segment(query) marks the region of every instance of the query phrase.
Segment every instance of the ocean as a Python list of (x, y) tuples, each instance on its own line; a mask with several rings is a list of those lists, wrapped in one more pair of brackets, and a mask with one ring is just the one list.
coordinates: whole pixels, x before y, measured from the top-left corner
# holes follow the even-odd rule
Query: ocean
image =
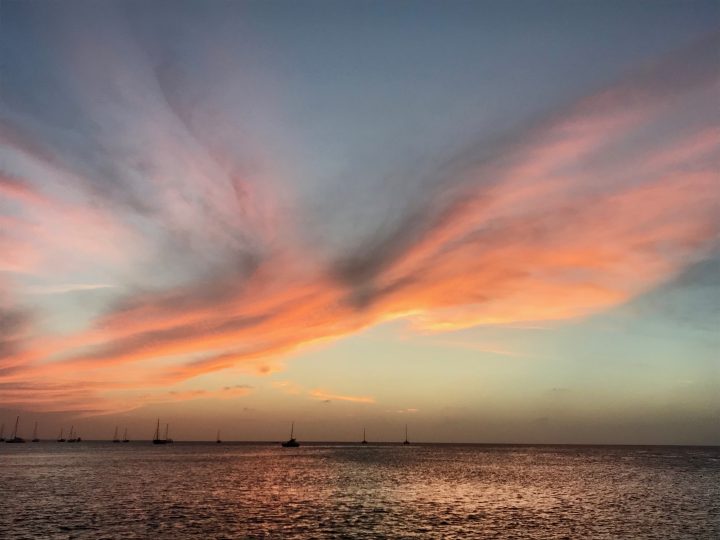
[(320, 538), (557, 539), (720, 539), (720, 447), (703, 447), (443, 445), (438, 444), (388, 445), (306, 444), (299, 448), (285, 449), (276, 444), (222, 443), (178, 443), (158, 447), (146, 442), (121, 443), (87, 442), (75, 444), (45, 442), (10, 445), (0, 442), (0, 537), (17, 539), (154, 538), (180, 539), (251, 538), (315, 539)]

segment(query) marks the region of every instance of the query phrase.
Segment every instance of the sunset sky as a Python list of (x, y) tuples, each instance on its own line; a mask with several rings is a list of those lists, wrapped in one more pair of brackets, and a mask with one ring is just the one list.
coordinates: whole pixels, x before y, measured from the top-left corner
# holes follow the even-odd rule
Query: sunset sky
[(294, 419), (300, 440), (357, 440), (402, 440), (406, 423), (412, 440), (426, 441), (720, 444), (720, 4), (714, 1), (654, 2), (424, 2), (37, 1), (3, 0), (0, 4), (0, 420), (8, 427), (20, 413), (25, 436), (38, 420), (42, 438), (74, 424), (85, 438), (109, 438), (117, 425), (129, 427), (131, 438), (150, 438), (158, 415), (177, 439), (211, 439), (219, 428), (227, 440), (281, 440)]

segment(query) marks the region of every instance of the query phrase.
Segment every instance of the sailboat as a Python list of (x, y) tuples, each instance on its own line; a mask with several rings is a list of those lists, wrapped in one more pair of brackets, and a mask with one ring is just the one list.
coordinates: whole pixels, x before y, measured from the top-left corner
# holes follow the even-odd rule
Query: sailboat
[(124, 434), (122, 442), (125, 443), (129, 443), (129, 440), (127, 436), (127, 428), (124, 429)]
[(120, 443), (120, 441), (118, 437), (118, 426), (116, 426), (115, 429), (113, 438), (112, 442), (115, 443)]
[(61, 430), (59, 436), (57, 440), (57, 442), (64, 442), (67, 440), (63, 437), (63, 433), (64, 431), (62, 427), (61, 426)]
[(74, 431), (74, 426), (71, 426), (70, 432), (68, 437), (67, 440), (68, 443), (74, 443), (81, 442), (82, 440), (80, 436)]
[(368, 444), (368, 440), (367, 442), (366, 437), (365, 428), (363, 428), (363, 438), (361, 444), (366, 445)]
[(173, 443), (172, 439), (169, 439), (168, 436), (169, 424), (166, 424), (165, 437), (162, 439), (159, 438), (160, 423), (158, 418), (155, 434), (153, 440), (153, 444), (164, 444)]
[(19, 416), (17, 416), (14, 430), (11, 438), (6, 439), (5, 442), (8, 443), (25, 443), (24, 439), (18, 436), (18, 434)]
[(294, 437), (294, 421), (291, 425), (291, 429), (290, 438), (288, 441), (280, 443), (282, 447), (299, 447), (300, 445), (296, 440)]
[(410, 445), (408, 438), (407, 424), (406, 423), (405, 430), (405, 439), (403, 443), (403, 445)]
[(4, 423), (0, 425), (0, 442), (6, 441), (5, 440), (4, 435)]
[(34, 427), (33, 433), (33, 437), (31, 440), (31, 442), (39, 442), (39, 439), (37, 435), (37, 422), (35, 422)]
[(219, 444), (223, 443), (222, 442), (220, 438), (220, 432), (218, 429), (217, 434), (216, 443)]

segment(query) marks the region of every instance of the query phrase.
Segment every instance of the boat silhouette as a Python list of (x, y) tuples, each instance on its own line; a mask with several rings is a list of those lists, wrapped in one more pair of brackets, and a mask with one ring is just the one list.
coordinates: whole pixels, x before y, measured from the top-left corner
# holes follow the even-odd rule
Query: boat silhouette
[(33, 437), (31, 440), (31, 442), (39, 442), (39, 439), (37, 435), (37, 422), (34, 423)]
[(71, 426), (70, 432), (66, 442), (70, 443), (74, 443), (81, 442), (82, 438), (74, 431), (74, 426)]
[(405, 439), (403, 443), (403, 445), (410, 445), (410, 443), (408, 439), (408, 434), (407, 425), (406, 423), (405, 430)]
[(12, 437), (5, 440), (6, 443), (25, 443), (26, 441), (22, 438), (18, 436), (18, 434), (19, 416), (17, 416), (14, 430), (12, 434)]
[(169, 444), (174, 441), (168, 437), (169, 425), (170, 424), (166, 424), (165, 436), (162, 440), (159, 435), (160, 423), (158, 418), (155, 434), (153, 440), (153, 444)]
[(291, 429), (290, 438), (289, 440), (281, 443), (282, 448), (283, 447), (299, 447), (300, 445), (296, 440), (294, 437), (294, 421), (291, 425)]
[(368, 444), (368, 440), (367, 442), (366, 437), (365, 428), (363, 428), (363, 438), (361, 444), (366, 445)]
[(4, 423), (3, 423), (1, 424), (0, 425), (0, 442), (4, 442), (5, 441), (4, 434)]
[(116, 426), (115, 429), (113, 438), (112, 442), (115, 443), (120, 443), (120, 439), (118, 437), (118, 426)]
[(220, 432), (218, 429), (217, 433), (216, 442), (217, 444), (221, 444), (222, 442), (220, 438)]
[(122, 442), (124, 443), (128, 443), (129, 441), (128, 437), (127, 436), (127, 428), (125, 428)]
[(57, 442), (66, 442), (66, 440), (63, 436), (63, 432), (64, 432), (63, 428), (61, 426), (61, 430), (59, 436), (57, 440)]

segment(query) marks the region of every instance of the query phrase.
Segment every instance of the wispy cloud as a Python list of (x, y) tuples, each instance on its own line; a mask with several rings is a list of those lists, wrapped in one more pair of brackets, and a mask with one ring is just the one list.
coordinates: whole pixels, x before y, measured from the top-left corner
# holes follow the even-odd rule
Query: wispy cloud
[(342, 395), (328, 392), (318, 389), (314, 389), (308, 393), (314, 398), (325, 401), (344, 401), (356, 403), (369, 403), (367, 404), (375, 403), (375, 398), (368, 396), (360, 396)]
[(38, 285), (25, 287), (24, 292), (27, 294), (63, 294), (71, 292), (90, 291), (101, 289), (111, 289), (117, 286), (111, 284), (77, 283), (60, 283), (62, 284), (48, 285)]
[(413, 414), (419, 412), (419, 409), (415, 408), (408, 408), (404, 409), (400, 409), (392, 410), (385, 411), (390, 413), (405, 414)]
[[(390, 209), (388, 215), (354, 223), (348, 235), (325, 245), (306, 230), (318, 205), (337, 207), (338, 215), (358, 201), (336, 196), (318, 180), (315, 205), (307, 205), (294, 190), (293, 168), (276, 165), (274, 156), (245, 160), (233, 159), (235, 136), (253, 150), (260, 145), (233, 123), (194, 102), (225, 104), (225, 96), (183, 85), (182, 69), (159, 61), (115, 21), (91, 55), (82, 45), (94, 31), (79, 21), (69, 23), (67, 48), (48, 52), (67, 69), (58, 104), (81, 103), (74, 131), (64, 128), (62, 110), (32, 114), (33, 104), (4, 111), (0, 131), (8, 156), (1, 175), (0, 269), (5, 270), (0, 287), (17, 307), (3, 312), (8, 338), (3, 336), (0, 382), (36, 381), (39, 405), (53, 399), (67, 408), (113, 407), (103, 387), (142, 388), (150, 382), (169, 387), (210, 372), (242, 368), (265, 374), (277, 370), (276, 359), (313, 344), (338, 339), (387, 320), (403, 319), (420, 332), (434, 333), (480, 325), (529, 325), (580, 318), (622, 304), (677, 276), (689, 264), (703, 259), (717, 243), (720, 145), (716, 117), (700, 113), (715, 110), (718, 36), (712, 37), (602, 89), (501, 134), (468, 141), (426, 166), (420, 175), (397, 172), (397, 189), (376, 191), (369, 183), (362, 203)], [(100, 316), (83, 331), (57, 336), (35, 323), (31, 313), (53, 308), (39, 297), (103, 287), (114, 294)], [(0, 397), (6, 403), (32, 403), (32, 385)], [(315, 389), (312, 398), (372, 403), (372, 397), (342, 396)], [(344, 214), (323, 224), (328, 229), (348, 230)], [(123, 84), (98, 76), (110, 62)], [(210, 391), (176, 396), (222, 397)], [(511, 355), (512, 351), (493, 346), (487, 353)], [(121, 406), (148, 402), (130, 395)], [(28, 286), (28, 275), (44, 284)], [(64, 382), (58, 388), (47, 382), (59, 378)]]

